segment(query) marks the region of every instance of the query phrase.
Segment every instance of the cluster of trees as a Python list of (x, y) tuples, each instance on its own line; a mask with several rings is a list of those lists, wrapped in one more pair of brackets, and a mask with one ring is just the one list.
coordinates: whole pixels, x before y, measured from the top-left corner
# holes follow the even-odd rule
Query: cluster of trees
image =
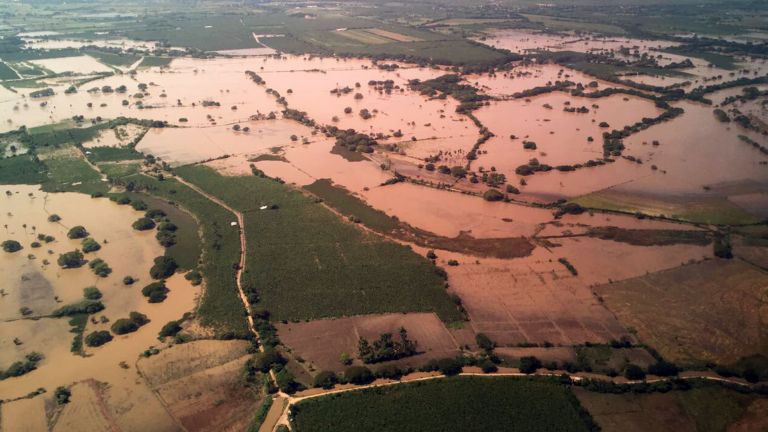
[(88, 263), (93, 272), (98, 276), (104, 278), (111, 274), (113, 270), (109, 266), (104, 260), (100, 258), (96, 258)]
[(330, 126), (326, 128), (326, 135), (337, 138), (336, 139), (335, 145), (347, 148), (349, 150), (364, 153), (372, 153), (374, 145), (377, 145), (377, 141), (370, 136), (366, 134), (356, 132), (354, 129), (340, 129), (334, 126)]
[(289, 119), (294, 120), (309, 127), (315, 127), (316, 125), (315, 121), (309, 117), (306, 112), (293, 109), (287, 107), (283, 112), (283, 117)]
[(59, 317), (70, 316), (80, 314), (91, 314), (99, 312), (105, 308), (102, 302), (97, 300), (91, 300), (87, 299), (77, 303), (63, 306), (53, 311), (51, 315), (54, 317)]
[(58, 256), (57, 262), (59, 266), (65, 269), (78, 268), (85, 264), (84, 255), (78, 250), (67, 252)]
[(105, 344), (111, 341), (113, 337), (109, 331), (100, 330), (92, 332), (85, 337), (85, 342), (87, 346), (92, 347), (97, 347)]
[(6, 240), (2, 242), (2, 250), (8, 253), (12, 253), (17, 252), (23, 249), (22, 245), (17, 241), (13, 240)]
[(254, 83), (259, 84), (265, 84), (265, 82), (261, 76), (250, 70), (246, 70), (245, 73)]
[(384, 333), (376, 340), (371, 344), (368, 340), (361, 336), (358, 342), (358, 353), (363, 362), (368, 364), (400, 359), (417, 354), (417, 342), (409, 339), (406, 329), (401, 327), (398, 332), (399, 340), (395, 340), (392, 333)]
[(463, 78), (456, 74), (447, 74), (436, 78), (424, 81), (417, 79), (410, 80), (408, 84), (411, 89), (431, 98), (445, 99), (449, 94), (461, 103), (456, 109), (456, 113), (468, 113), (478, 108), (491, 98), (488, 95), (480, 94), (476, 88), (470, 85), (461, 83)]
[(149, 272), (151, 277), (158, 280), (161, 279), (165, 279), (173, 275), (178, 267), (178, 265), (173, 258), (166, 256), (159, 256), (154, 259), (154, 263)]
[(25, 360), (12, 363), (6, 370), (0, 370), (0, 381), (8, 378), (21, 376), (36, 369), (39, 362), (43, 360), (43, 355), (36, 352), (32, 352), (25, 355)]
[(167, 294), (169, 290), (166, 286), (164, 281), (157, 281), (149, 284), (142, 288), (142, 295), (148, 298), (148, 303), (158, 303), (162, 302), (167, 298)]

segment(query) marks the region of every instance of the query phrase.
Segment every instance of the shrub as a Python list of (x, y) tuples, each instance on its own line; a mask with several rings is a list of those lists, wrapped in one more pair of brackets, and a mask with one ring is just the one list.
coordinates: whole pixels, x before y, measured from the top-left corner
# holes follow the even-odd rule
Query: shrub
[(124, 285), (132, 285), (136, 280), (131, 276), (125, 276), (122, 281)]
[(85, 263), (83, 255), (79, 250), (76, 250), (62, 254), (61, 254), (57, 260), (58, 265), (64, 268), (79, 268)]
[(84, 288), (84, 298), (88, 299), (89, 300), (98, 300), (102, 298), (102, 294), (98, 288), (94, 287), (86, 287), (88, 288)]
[(155, 223), (151, 218), (143, 217), (136, 220), (132, 225), (133, 229), (141, 231), (149, 230), (155, 228)]
[(84, 239), (82, 245), (82, 249), (84, 253), (94, 252), (99, 250), (101, 249), (101, 245), (93, 239), (89, 237), (89, 238)]
[(60, 386), (55, 389), (54, 395), (57, 405), (63, 405), (69, 403), (71, 395), (71, 391), (63, 386)]
[(520, 192), (518, 188), (510, 184), (508, 184), (507, 183), (506, 188), (507, 193), (514, 194), (519, 194)]
[(499, 191), (495, 189), (489, 189), (483, 194), (483, 198), (487, 201), (493, 202), (496, 201), (500, 201), (504, 199), (504, 195)]
[(334, 372), (330, 371), (323, 371), (316, 375), (313, 382), (313, 386), (317, 388), (329, 389), (333, 388), (338, 381), (338, 378)]
[(376, 377), (388, 379), (399, 380), (405, 372), (395, 365), (389, 364), (391, 365), (385, 365), (377, 369), (375, 373)]
[(57, 222), (61, 220), (61, 218), (59, 215), (55, 214), (51, 214), (48, 218), (47, 220), (50, 222)]
[(7, 240), (2, 242), (2, 249), (6, 252), (11, 253), (19, 251), (23, 248), (21, 244), (17, 241), (13, 240)]
[(370, 369), (364, 366), (351, 366), (345, 371), (344, 376), (346, 381), (350, 383), (360, 385), (369, 383), (373, 381), (374, 377)]
[(149, 271), (150, 275), (153, 279), (164, 279), (169, 277), (173, 275), (178, 267), (178, 266), (174, 259), (170, 257), (160, 256), (154, 259), (154, 264)]
[(193, 286), (197, 286), (201, 284), (203, 280), (203, 276), (200, 272), (196, 270), (192, 270), (185, 275), (185, 279), (189, 281), (190, 281)]
[(527, 374), (531, 374), (543, 366), (540, 360), (534, 356), (525, 356), (520, 359), (520, 367), (519, 365), (520, 372)]
[(147, 211), (146, 210), (145, 217), (148, 218), (155, 220), (158, 220), (166, 216), (166, 214), (163, 210), (157, 209), (151, 209)]
[(112, 340), (113, 336), (107, 331), (95, 331), (85, 336), (85, 343), (90, 347), (97, 347), (105, 344)]
[(644, 379), (646, 374), (640, 366), (630, 363), (625, 367), (624, 374), (625, 378), (629, 380), (640, 380)]
[(158, 281), (145, 286), (142, 290), (142, 295), (148, 298), (149, 303), (159, 303), (163, 301), (167, 298), (168, 289), (165, 285), (165, 281)]
[(85, 238), (89, 235), (88, 234), (87, 230), (82, 226), (75, 226), (69, 230), (67, 236), (71, 239), (78, 239)]
[(143, 211), (147, 210), (148, 207), (146, 203), (140, 200), (136, 200), (136, 201), (131, 202), (131, 207), (135, 210), (139, 211)]
[(270, 347), (261, 352), (257, 353), (253, 358), (252, 363), (253, 367), (263, 373), (267, 373), (271, 369), (277, 367), (278, 365), (282, 366), (288, 362), (278, 351), (271, 347)]

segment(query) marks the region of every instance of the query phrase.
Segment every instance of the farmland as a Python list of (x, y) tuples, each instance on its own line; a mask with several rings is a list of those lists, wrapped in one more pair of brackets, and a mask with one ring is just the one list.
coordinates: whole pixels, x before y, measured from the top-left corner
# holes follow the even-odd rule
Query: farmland
[(573, 431), (589, 431), (589, 415), (582, 411), (576, 399), (568, 389), (554, 382), (543, 382), (506, 379), (490, 379), (478, 377), (459, 377), (376, 389), (369, 389), (307, 400), (294, 406), (292, 416), (297, 431), (333, 430), (342, 431), (352, 431), (366, 429), (381, 431), (428, 431), (461, 430), (474, 431), (493, 430), (501, 425), (505, 428), (528, 430)]

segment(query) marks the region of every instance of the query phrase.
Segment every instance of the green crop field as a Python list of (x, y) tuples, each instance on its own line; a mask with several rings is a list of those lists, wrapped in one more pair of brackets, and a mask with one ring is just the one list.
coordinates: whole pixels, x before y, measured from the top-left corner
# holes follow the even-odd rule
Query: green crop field
[[(444, 290), (442, 278), (436, 274), (433, 264), (414, 253), (408, 248), (367, 233), (340, 219), (333, 213), (300, 192), (272, 180), (256, 177), (223, 177), (208, 167), (188, 166), (175, 169), (178, 174), (243, 212), (245, 217), (248, 249), (245, 280), (259, 292), (261, 303), (275, 320), (313, 319), (374, 313), (434, 311), (445, 321), (457, 321), (461, 317)], [(264, 205), (278, 208), (260, 210)]]
[(41, 163), (36, 161), (33, 157), (26, 155), (20, 155), (12, 157), (0, 159), (0, 184), (39, 184), (46, 180), (45, 172), (47, 168)]
[(460, 431), (590, 431), (591, 420), (568, 388), (553, 381), (549, 382), (514, 378), (454, 377), (350, 392), (306, 400), (292, 407), (294, 430), (300, 432), (333, 431), (339, 432), (368, 430), (401, 432)]
[(43, 190), (51, 192), (79, 192), (88, 194), (99, 193), (104, 193), (110, 188), (105, 182), (101, 181), (101, 174), (92, 168), (85, 160), (80, 151), (72, 147), (65, 147), (56, 150), (41, 152), (40, 156), (48, 170), (48, 178), (43, 184)]
[(247, 330), (242, 302), (238, 296), (233, 265), (239, 263), (240, 245), (237, 227), (231, 227), (230, 222), (236, 219), (232, 213), (186, 186), (172, 179), (161, 181), (141, 174), (123, 179), (149, 194), (175, 203), (195, 215), (202, 232), (202, 241), (203, 259), (199, 269), (205, 277), (206, 287), (198, 311), (202, 323), (215, 329), (219, 335), (230, 335), (245, 336)]
[(90, 161), (94, 163), (127, 160), (143, 159), (143, 155), (139, 152), (130, 147), (94, 147), (86, 149), (87, 152), (91, 152), (87, 156)]
[(4, 80), (17, 79), (19, 78), (18, 74), (4, 63), (0, 61), (0, 80)]

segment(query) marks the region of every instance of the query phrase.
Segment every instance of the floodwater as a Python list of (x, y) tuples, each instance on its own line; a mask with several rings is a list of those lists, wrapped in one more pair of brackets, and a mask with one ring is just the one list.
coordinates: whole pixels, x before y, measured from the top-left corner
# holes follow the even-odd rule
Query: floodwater
[[(90, 378), (113, 385), (112, 392), (130, 391), (122, 388), (134, 386), (135, 371), (119, 367), (121, 360), (131, 365), (145, 349), (158, 344), (157, 333), (164, 324), (194, 309), (199, 291), (179, 274), (168, 280), (169, 296), (163, 303), (149, 304), (140, 292), (141, 287), (150, 282), (148, 271), (155, 257), (164, 253), (151, 232), (135, 232), (130, 224), (143, 214), (126, 206), (120, 206), (106, 199), (93, 199), (85, 195), (71, 193), (45, 194), (35, 186), (6, 186), (12, 195), (2, 197), (4, 211), (0, 219), (7, 228), (3, 237), (20, 241), (25, 248), (18, 253), (0, 253), (0, 273), (6, 294), (0, 301), (1, 333), (8, 336), (0, 341), (0, 364), (5, 367), (32, 351), (41, 352), (45, 357), (36, 370), (25, 375), (0, 381), (0, 400), (22, 396), (40, 387), (53, 391), (55, 387)], [(119, 337), (99, 348), (86, 348), (87, 357), (79, 357), (69, 351), (73, 336), (67, 318), (20, 319), (20, 307), (30, 307), (32, 316), (46, 315), (56, 308), (82, 300), (83, 287), (96, 286), (102, 293), (105, 310), (94, 315), (99, 320), (103, 315), (108, 323), (88, 323), (84, 333), (107, 329), (116, 319), (127, 318), (129, 312), (136, 311), (146, 314), (151, 322), (134, 333)], [(95, 276), (87, 265), (78, 269), (62, 269), (54, 262), (59, 254), (81, 247), (81, 241), (68, 239), (66, 233), (73, 225), (83, 225), (102, 246), (101, 250), (86, 255), (86, 259), (103, 258), (114, 271), (106, 279)], [(29, 246), (39, 233), (51, 235), (57, 239), (36, 249)], [(131, 286), (122, 285), (122, 278), (128, 275), (138, 278), (139, 282)], [(62, 217), (59, 223), (47, 222), (47, 216), (54, 213)], [(13, 344), (13, 336), (21, 341), (20, 345)]]
[(40, 66), (55, 73), (63, 73), (68, 72), (80, 74), (86, 74), (102, 72), (109, 72), (113, 70), (92, 57), (85, 55), (80, 56), (37, 60), (31, 60), (30, 63)]
[[(556, 92), (532, 98), (496, 102), (480, 109), (474, 115), (496, 135), (481, 147), (485, 152), (471, 165), (488, 169), (492, 166), (512, 179), (516, 168), (533, 158), (553, 166), (574, 164), (602, 158), (602, 132), (633, 124), (645, 117), (655, 117), (663, 112), (650, 101), (634, 97), (619, 95), (596, 99), (574, 97), (564, 93)], [(564, 108), (587, 107), (589, 113), (573, 113), (564, 111)], [(537, 145), (535, 150), (523, 149), (523, 141), (532, 141)], [(608, 122), (609, 128), (603, 128), (599, 126), (601, 122)], [(592, 142), (587, 141), (589, 137), (594, 138)], [(511, 134), (518, 138), (511, 139)]]

